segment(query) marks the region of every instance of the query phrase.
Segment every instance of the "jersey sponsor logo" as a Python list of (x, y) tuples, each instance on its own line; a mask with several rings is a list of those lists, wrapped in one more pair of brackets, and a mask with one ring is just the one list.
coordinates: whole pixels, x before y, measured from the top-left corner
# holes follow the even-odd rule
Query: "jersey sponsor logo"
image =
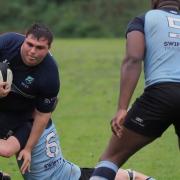
[(44, 170), (48, 170), (56, 166), (61, 163), (61, 158), (58, 159), (54, 161), (52, 161), (44, 165)]
[(44, 101), (45, 104), (50, 104), (51, 103), (51, 99), (47, 98), (45, 98)]
[(167, 20), (169, 28), (168, 36), (171, 40), (172, 38), (172, 42), (170, 39), (170, 41), (166, 41), (163, 43), (165, 50), (178, 50), (179, 52), (180, 48), (180, 40), (179, 42), (180, 36), (180, 32), (179, 34), (180, 26), (180, 18), (170, 17), (172, 16), (167, 16)]
[(177, 29), (180, 29), (180, 18), (168, 17), (167, 16), (169, 27)]
[(169, 37), (171, 38), (175, 38), (180, 39), (180, 33), (174, 32), (174, 30), (180, 30), (180, 18), (168, 17), (167, 16), (168, 24), (171, 30), (170, 31), (172, 32), (169, 32)]
[(174, 50), (178, 50), (179, 52), (180, 48), (180, 42), (174, 41), (166, 41), (165, 40), (164, 45), (165, 50), (171, 50), (169, 49)]
[(57, 97), (54, 97), (50, 98), (44, 98), (44, 103), (47, 104), (51, 104), (52, 102), (56, 103)]
[(132, 121), (136, 124), (137, 124), (142, 127), (144, 127), (145, 126), (144, 121), (144, 120), (139, 117), (135, 117), (135, 119), (131, 119), (131, 121)]
[(165, 48), (167, 46), (179, 47), (180, 46), (180, 42), (170, 41), (165, 41), (164, 44)]
[(29, 85), (32, 85), (34, 81), (34, 78), (30, 76), (27, 76), (23, 82), (21, 82), (21, 85), (27, 89), (31, 86)]
[(33, 77), (29, 76), (27, 76), (25, 80), (26, 84), (30, 85), (31, 84), (33, 83), (34, 79)]

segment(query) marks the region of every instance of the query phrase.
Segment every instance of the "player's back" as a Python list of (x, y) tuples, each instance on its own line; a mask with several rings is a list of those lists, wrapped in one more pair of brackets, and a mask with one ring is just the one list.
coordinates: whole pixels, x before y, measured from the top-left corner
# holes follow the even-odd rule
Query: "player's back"
[(162, 82), (180, 82), (180, 67), (180, 63), (179, 59), (180, 55), (180, 17), (179, 12), (171, 10), (152, 10), (147, 12), (145, 16), (144, 23), (144, 28), (146, 47), (145, 62), (144, 60), (145, 68), (145, 74), (146, 86), (157, 83)]
[[(50, 125), (44, 131), (37, 144), (34, 148), (32, 152), (31, 166), (30, 171), (25, 173), (24, 178), (26, 180), (79, 180), (81, 174), (80, 169), (78, 166), (70, 162), (65, 159), (64, 158), (62, 154), (58, 136), (54, 125), (50, 121)], [(20, 162), (18, 162), (19, 167), (21, 166), (22, 162), (21, 160)]]

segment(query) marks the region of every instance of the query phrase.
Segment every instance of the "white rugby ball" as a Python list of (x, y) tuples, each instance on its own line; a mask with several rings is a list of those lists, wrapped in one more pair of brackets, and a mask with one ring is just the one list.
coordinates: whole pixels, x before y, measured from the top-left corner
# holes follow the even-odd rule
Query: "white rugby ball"
[(12, 85), (13, 75), (13, 74), (7, 63), (4, 63), (0, 62), (0, 82), (7, 82), (10, 87)]

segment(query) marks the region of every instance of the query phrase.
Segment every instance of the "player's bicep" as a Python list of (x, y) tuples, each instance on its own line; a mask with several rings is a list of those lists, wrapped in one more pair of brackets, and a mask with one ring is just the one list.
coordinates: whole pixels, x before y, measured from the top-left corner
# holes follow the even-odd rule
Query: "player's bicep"
[(132, 58), (130, 59), (139, 60), (143, 60), (145, 51), (145, 41), (144, 34), (142, 32), (138, 31), (132, 31), (127, 34), (126, 49), (126, 56)]

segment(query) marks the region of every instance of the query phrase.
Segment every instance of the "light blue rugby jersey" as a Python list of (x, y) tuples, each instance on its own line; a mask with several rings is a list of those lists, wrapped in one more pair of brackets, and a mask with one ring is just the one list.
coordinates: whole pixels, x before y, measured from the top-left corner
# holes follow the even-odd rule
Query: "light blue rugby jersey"
[[(54, 124), (52, 124), (49, 128), (45, 129), (38, 142), (36, 146), (33, 148), (32, 155), (31, 163), (30, 172), (26, 172), (23, 176), (24, 180), (79, 180), (81, 173), (80, 168), (76, 165), (68, 161), (64, 158), (62, 153), (61, 150), (60, 141), (55, 128)], [(23, 161), (18, 161), (19, 168), (21, 166), (22, 162)]]
[(179, 12), (172, 10), (166, 9), (152, 10), (148, 11), (145, 15), (137, 17), (132, 21), (128, 25), (127, 33), (136, 30), (140, 31), (145, 34), (146, 51), (144, 59), (144, 65), (145, 83), (146, 87), (156, 83), (165, 82), (180, 82), (180, 16)]

